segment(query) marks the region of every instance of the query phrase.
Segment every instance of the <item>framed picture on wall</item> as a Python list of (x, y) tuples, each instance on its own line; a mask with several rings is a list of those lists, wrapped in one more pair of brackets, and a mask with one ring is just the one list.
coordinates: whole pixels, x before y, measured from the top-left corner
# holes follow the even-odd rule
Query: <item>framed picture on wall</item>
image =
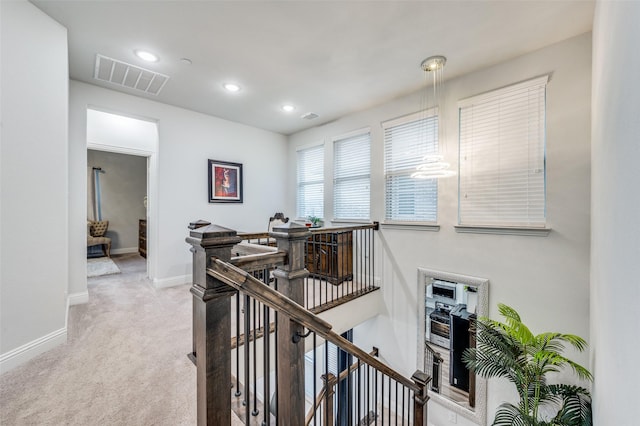
[(243, 203), (243, 183), (242, 164), (208, 159), (208, 199), (209, 203)]

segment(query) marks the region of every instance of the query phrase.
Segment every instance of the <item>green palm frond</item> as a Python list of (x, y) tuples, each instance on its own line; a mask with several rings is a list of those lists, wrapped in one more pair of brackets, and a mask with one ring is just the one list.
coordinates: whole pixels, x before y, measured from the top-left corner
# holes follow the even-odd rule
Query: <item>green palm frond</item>
[(593, 377), (590, 371), (585, 367), (581, 365), (570, 360), (567, 360), (568, 365), (570, 365), (573, 369), (576, 374), (582, 379), (592, 381)]
[(521, 353), (520, 343), (516, 340), (506, 331), (500, 327), (502, 324), (492, 321), (488, 322), (477, 322), (477, 346), (480, 347), (484, 345), (490, 348), (498, 349), (503, 352), (511, 354), (513, 358), (517, 358)]
[(586, 341), (582, 338), (572, 334), (554, 333), (549, 332), (540, 334), (535, 337), (536, 340), (541, 341), (547, 342), (548, 344), (559, 345), (558, 347), (563, 350), (564, 348), (563, 343), (567, 343), (575, 348), (580, 351), (586, 350), (587, 345)]
[[(493, 425), (502, 426), (591, 426), (591, 399), (587, 390), (580, 387), (561, 384), (547, 384), (546, 377), (547, 373), (558, 372), (570, 366), (580, 379), (592, 380), (592, 374), (584, 367), (562, 355), (567, 345), (582, 351), (588, 346), (585, 340), (576, 335), (550, 332), (534, 335), (528, 327), (522, 323), (521, 317), (515, 309), (500, 303), (497, 308), (506, 321), (501, 322), (487, 318), (477, 319), (476, 347), (467, 349), (462, 358), (468, 369), (485, 378), (504, 377), (513, 383), (520, 398), (518, 406), (512, 404), (504, 403), (498, 408)], [(539, 407), (544, 406), (557, 410), (556, 416), (546, 422), (537, 418)]]
[(516, 340), (524, 344), (532, 344), (536, 338), (531, 331), (523, 324), (519, 315), (514, 309), (504, 304), (499, 303), (498, 306), (500, 314), (506, 319), (505, 324), (507, 327), (508, 333)]
[(570, 334), (562, 334), (561, 339), (569, 343), (575, 348), (579, 351), (584, 351), (587, 347), (588, 346), (586, 341), (582, 338), (578, 336)]
[(562, 406), (556, 415), (553, 420), (559, 425), (568, 426), (584, 426), (591, 425), (592, 421), (592, 413), (590, 397), (590, 393), (586, 389), (577, 386), (560, 384), (561, 385), (551, 385), (549, 388), (551, 392), (562, 400)]
[(520, 323), (522, 322), (520, 317), (517, 311), (506, 304), (498, 303), (498, 309), (501, 315), (507, 319), (507, 320), (511, 320)]
[(522, 381), (522, 377), (528, 374), (523, 370), (526, 366), (526, 359), (521, 356), (521, 349), (518, 343), (512, 339), (501, 329), (493, 328), (493, 323), (485, 323), (479, 322), (478, 326), (476, 348), (468, 350), (463, 356), (463, 360), (469, 369), (485, 377), (507, 377), (517, 385)]
[(543, 351), (539, 351), (532, 354), (532, 361), (535, 362), (541, 373), (556, 372), (560, 370), (559, 366), (560, 367), (567, 364), (569, 360), (565, 357), (560, 354), (555, 352)]
[(586, 368), (562, 355), (548, 348), (545, 350), (539, 350), (530, 354), (532, 359), (539, 368), (540, 374), (546, 374), (550, 372), (559, 372), (564, 366), (570, 366), (578, 376), (579, 378), (588, 380), (592, 379), (591, 373)]
[(492, 426), (531, 426), (537, 424), (532, 421), (532, 418), (522, 412), (519, 407), (517, 407), (509, 403), (503, 403), (498, 408)]
[(516, 322), (513, 320), (508, 320), (507, 323), (503, 323), (488, 319), (486, 323), (494, 329), (499, 331), (509, 340), (515, 344), (528, 345), (533, 344), (535, 337), (531, 332), (524, 324)]
[(480, 352), (476, 349), (470, 347), (463, 355), (463, 362), (465, 362), (469, 369), (484, 377), (502, 377), (507, 376), (508, 371), (503, 365), (505, 360), (500, 361), (495, 358), (492, 353), (485, 351)]

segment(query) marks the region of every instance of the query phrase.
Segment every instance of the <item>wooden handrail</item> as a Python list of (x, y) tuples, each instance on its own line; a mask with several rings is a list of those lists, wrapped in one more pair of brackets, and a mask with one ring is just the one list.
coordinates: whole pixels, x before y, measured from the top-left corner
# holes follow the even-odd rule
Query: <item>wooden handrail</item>
[[(431, 390), (437, 393), (440, 393), (441, 371), (441, 366), (444, 361), (443, 357), (426, 342), (425, 343), (425, 347), (432, 359), (431, 364)], [(427, 368), (426, 359), (425, 361), (425, 369)]]
[(243, 241), (233, 246), (232, 251), (232, 256), (244, 256), (253, 255), (275, 253), (279, 250), (275, 247)]
[[(323, 400), (327, 393), (327, 386), (325, 385), (318, 394), (315, 401), (314, 405), (312, 406), (307, 414), (305, 422), (305, 426), (308, 426), (313, 418), (315, 413)], [(334, 386), (344, 380), (347, 376), (358, 368), (360, 362), (356, 361), (347, 369), (345, 369), (340, 373), (338, 378), (331, 381), (330, 386)], [(369, 354), (372, 356), (378, 356), (378, 349), (374, 347), (374, 348)]]
[[(379, 222), (374, 222), (370, 224), (347, 226), (324, 227), (316, 228), (308, 228), (312, 234), (319, 234), (333, 232), (346, 232), (358, 230), (370, 229), (379, 230)], [(256, 232), (254, 233), (239, 233), (236, 235), (244, 240), (251, 240), (266, 239), (270, 237), (270, 232)]]
[(331, 232), (345, 232), (357, 230), (371, 229), (378, 230), (379, 228), (379, 222), (374, 222), (370, 224), (347, 226), (326, 227), (316, 228), (310, 228), (311, 234), (319, 234)]
[(255, 278), (242, 269), (216, 258), (212, 259), (211, 267), (206, 270), (208, 274), (230, 286), (247, 294), (267, 306), (296, 320), (305, 327), (320, 330), (326, 333), (331, 330), (332, 325), (311, 313), (295, 302), (267, 286), (261, 281)]
[(296, 303), (269, 287), (243, 270), (235, 266), (216, 258), (212, 258), (211, 266), (206, 270), (209, 275), (246, 294), (280, 313), (286, 315), (306, 328), (314, 332), (325, 340), (334, 344), (346, 352), (358, 358), (362, 362), (371, 366), (416, 393), (420, 393), (420, 387), (410, 379), (407, 378), (331, 330), (332, 326), (328, 323)]
[[(358, 365), (358, 361), (357, 361), (351, 365), (348, 369), (344, 369), (339, 375), (337, 381), (337, 383), (339, 383), (345, 379), (351, 373), (357, 369)], [(378, 356), (378, 348), (373, 347), (375, 348), (368, 354), (373, 357)]]
[(285, 262), (287, 257), (287, 253), (282, 251), (271, 251), (262, 253), (236, 256), (232, 257), (230, 263), (246, 271), (251, 271), (263, 269), (273, 269), (277, 266), (283, 265)]
[(269, 237), (269, 232), (265, 231), (266, 232), (245, 233), (238, 232), (236, 235), (244, 240), (250, 240), (265, 239)]
[(430, 354), (435, 358), (439, 359), (440, 363), (441, 362), (444, 360), (440, 354), (440, 353), (434, 350), (430, 345), (425, 342), (425, 347)]

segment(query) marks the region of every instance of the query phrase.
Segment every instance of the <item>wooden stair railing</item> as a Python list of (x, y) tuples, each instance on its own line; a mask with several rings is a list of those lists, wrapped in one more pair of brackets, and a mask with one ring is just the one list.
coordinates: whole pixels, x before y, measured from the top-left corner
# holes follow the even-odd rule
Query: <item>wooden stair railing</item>
[[(305, 280), (303, 306), (317, 314), (379, 289), (375, 273), (375, 234), (379, 227), (378, 222), (364, 225), (310, 228), (306, 242), (302, 247), (305, 258), (304, 266), (311, 273)], [(273, 246), (277, 239), (272, 233), (262, 232), (258, 233), (240, 233), (236, 234), (244, 241), (236, 247), (251, 247), (251, 251), (261, 250), (277, 250)], [(248, 269), (236, 263), (233, 257), (231, 263), (248, 271)]]
[[(333, 374), (330, 373), (323, 377), (324, 383), (323, 387), (316, 397), (314, 403), (308, 412), (305, 419), (305, 426), (309, 426), (314, 417), (314, 414), (323, 402), (327, 403), (327, 399), (335, 393), (334, 391), (335, 385), (345, 380), (349, 374), (353, 373), (361, 364), (358, 362), (354, 362), (349, 368), (342, 371), (337, 379)], [(325, 414), (324, 418), (332, 418), (332, 410), (327, 408), (325, 404)], [(370, 353), (371, 356), (378, 356), (378, 349), (374, 348)]]
[[(380, 229), (377, 222), (368, 225), (347, 226), (310, 229), (311, 234), (307, 241), (306, 257), (320, 254), (330, 255), (322, 246), (326, 240), (325, 236), (336, 233), (341, 234), (350, 233), (348, 240), (353, 243), (352, 263), (353, 269), (351, 274), (353, 281), (344, 284), (341, 292), (328, 282), (317, 276), (316, 278), (308, 277), (305, 281), (305, 305), (311, 312), (318, 314), (380, 289), (373, 283), (373, 261), (363, 265), (363, 259), (369, 259), (373, 257), (373, 231)], [(265, 274), (270, 274), (270, 282), (273, 281), (272, 272), (275, 268), (283, 265), (286, 260), (287, 253), (272, 246), (276, 239), (271, 237), (267, 231), (257, 233), (237, 233), (238, 237), (243, 241), (233, 247), (230, 263), (248, 272), (254, 272), (254, 277), (259, 277), (260, 273)], [(244, 334), (239, 328), (232, 340), (232, 349), (242, 346), (245, 340)], [(264, 326), (262, 325), (248, 335), (250, 343), (255, 338), (260, 338), (264, 336)], [(318, 258), (313, 262), (313, 269), (318, 270), (321, 266)], [(240, 313), (236, 313), (236, 322), (241, 323)], [(310, 260), (306, 259), (306, 266), (309, 267)], [(274, 333), (273, 323), (269, 332)], [(321, 265), (330, 268), (334, 265)], [(328, 297), (328, 293), (336, 293)], [(328, 292), (325, 287), (330, 287)]]
[[(371, 366), (384, 375), (403, 385), (415, 393), (414, 418), (414, 425), (426, 425), (426, 403), (428, 399), (426, 386), (430, 380), (429, 376), (419, 370), (409, 379), (405, 377), (379, 360), (331, 330), (332, 326), (328, 323), (290, 299), (267, 287), (261, 282), (246, 272), (220, 259), (213, 258), (210, 266), (207, 270), (208, 275), (253, 298), (268, 306), (275, 311), (284, 314), (307, 329), (312, 331), (320, 337), (359, 359), (361, 363)], [(343, 380), (350, 372), (344, 371), (340, 376)], [(341, 380), (336, 379), (336, 384)]]
[(274, 247), (263, 246), (247, 243), (241, 243), (234, 246), (230, 263), (246, 271), (250, 271), (266, 269), (271, 270), (278, 266), (283, 265), (286, 259), (287, 253)]
[(440, 389), (442, 374), (442, 365), (444, 361), (440, 353), (433, 349), (429, 344), (425, 342), (425, 371), (430, 371), (432, 379), (431, 384), (431, 390), (439, 394), (441, 389)]
[(307, 414), (305, 418), (305, 426), (309, 426), (313, 420), (318, 409), (324, 401), (325, 413), (325, 418), (332, 418), (332, 408), (327, 404), (330, 404), (329, 400), (333, 395), (333, 393), (329, 393), (329, 399), (327, 393), (330, 391), (333, 392), (333, 388), (336, 380), (334, 375), (330, 373), (322, 377), (325, 384), (324, 385), (321, 390), (316, 397), (312, 407)]
[[(376, 398), (372, 403), (383, 411), (388, 395), (388, 415), (391, 420), (392, 385), (395, 385), (396, 405), (398, 400), (398, 387), (402, 390), (402, 403), (406, 394), (409, 405), (401, 407), (415, 426), (426, 425), (427, 389), (430, 377), (422, 371), (416, 371), (410, 380), (333, 331), (332, 326), (303, 307), (303, 282), (308, 273), (305, 267), (306, 242), (310, 231), (299, 224), (289, 223), (278, 227), (269, 235), (277, 240), (277, 250), (265, 255), (261, 261), (257, 257), (232, 260), (249, 269), (259, 270), (266, 259), (268, 264), (281, 264), (273, 273), (275, 289), (255, 278), (249, 273), (231, 264), (234, 248), (241, 240), (233, 230), (200, 221), (192, 224), (190, 234), (186, 241), (190, 244), (193, 255), (193, 350), (190, 355), (197, 367), (197, 411), (198, 425), (231, 425), (231, 340), (231, 296), (240, 293), (245, 300), (245, 306), (253, 306), (253, 318), (259, 314), (255, 310), (256, 303), (264, 307), (264, 324), (271, 324), (270, 309), (275, 313), (276, 332), (274, 337), (276, 389), (274, 394), (269, 389), (266, 376), (264, 402), (275, 399), (275, 413), (272, 403), (263, 405), (271, 408), (265, 415), (264, 424), (273, 424), (274, 417), (278, 425), (305, 425), (305, 399), (304, 382), (305, 346), (302, 339), (311, 334), (315, 346), (317, 336), (335, 345), (339, 350), (358, 359), (360, 364), (366, 366), (366, 386), (373, 386)], [(264, 371), (268, 373), (270, 338), (263, 340), (267, 362)], [(251, 418), (250, 409), (246, 408), (245, 424), (255, 423), (257, 417)], [(244, 333), (249, 336), (248, 328)]]
[[(245, 271), (221, 259), (215, 257), (211, 259), (211, 264), (207, 271), (207, 275), (212, 277), (243, 293), (247, 294), (253, 298), (268, 306), (275, 311), (285, 314), (292, 319), (300, 323), (303, 327), (311, 329), (322, 336), (328, 336), (327, 340), (331, 341), (335, 344), (344, 341), (352, 345), (350, 342), (335, 333), (331, 334), (331, 325), (304, 308), (297, 303), (287, 297), (268, 287)], [(357, 348), (357, 350), (367, 355), (369, 355)]]

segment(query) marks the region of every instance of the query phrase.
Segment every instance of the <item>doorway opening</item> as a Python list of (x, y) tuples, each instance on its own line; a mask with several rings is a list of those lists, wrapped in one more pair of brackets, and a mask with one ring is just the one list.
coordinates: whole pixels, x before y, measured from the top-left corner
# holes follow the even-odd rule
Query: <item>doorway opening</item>
[[(146, 276), (153, 280), (157, 255), (157, 201), (157, 163), (158, 135), (157, 122), (153, 120), (134, 118), (93, 108), (87, 108), (87, 219), (89, 224), (93, 221), (108, 223), (105, 235), (110, 242), (94, 248), (87, 247), (88, 258), (97, 251), (97, 256), (136, 253), (146, 259)], [(106, 247), (110, 247), (110, 253), (105, 253)]]
[(143, 258), (147, 257), (146, 242), (147, 170), (147, 158), (142, 156), (87, 149), (88, 190), (87, 205), (89, 222), (102, 224), (105, 230), (103, 234), (108, 240), (109, 245), (102, 244), (88, 245), (87, 250), (88, 258), (134, 253), (139, 253)]

